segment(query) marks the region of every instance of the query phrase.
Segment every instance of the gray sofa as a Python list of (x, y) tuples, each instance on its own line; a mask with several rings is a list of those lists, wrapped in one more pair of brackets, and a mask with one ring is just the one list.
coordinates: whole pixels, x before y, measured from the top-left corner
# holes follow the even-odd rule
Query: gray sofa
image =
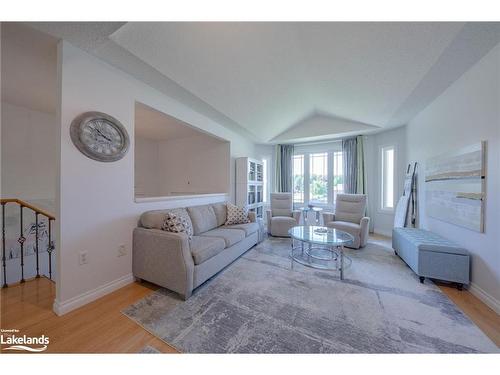
[(259, 227), (256, 222), (255, 213), (249, 212), (250, 223), (225, 226), (227, 212), (225, 203), (188, 207), (184, 210), (186, 210), (192, 222), (194, 233), (193, 239), (189, 240), (186, 233), (175, 233), (161, 230), (167, 210), (158, 210), (145, 212), (141, 216), (138, 227), (133, 230), (133, 273), (135, 277), (158, 285), (179, 293), (183, 299), (188, 299), (191, 295), (193, 290), (235, 260), (258, 242), (258, 235)]

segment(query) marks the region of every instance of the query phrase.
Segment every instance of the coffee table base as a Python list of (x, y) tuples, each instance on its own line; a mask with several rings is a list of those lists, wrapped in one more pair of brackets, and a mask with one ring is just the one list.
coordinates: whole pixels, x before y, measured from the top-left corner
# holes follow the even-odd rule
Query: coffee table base
[[(324, 270), (339, 271), (341, 281), (344, 277), (344, 270), (350, 266), (352, 262), (352, 260), (344, 254), (344, 246), (334, 246), (332, 247), (312, 245), (310, 243), (292, 239), (292, 247), (290, 255), (291, 259), (291, 268), (293, 269), (294, 262), (298, 263), (311, 268)], [(299, 243), (296, 247), (295, 245), (295, 240)]]

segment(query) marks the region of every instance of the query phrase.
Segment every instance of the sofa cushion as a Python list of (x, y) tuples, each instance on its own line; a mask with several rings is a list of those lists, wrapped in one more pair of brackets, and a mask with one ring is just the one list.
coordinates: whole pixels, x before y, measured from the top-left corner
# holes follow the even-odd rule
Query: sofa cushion
[(226, 247), (229, 247), (244, 239), (245, 237), (245, 231), (241, 229), (237, 229), (217, 228), (203, 233), (201, 236), (204, 237), (214, 237), (221, 238), (225, 241)]
[(359, 194), (339, 194), (337, 198), (335, 210), (335, 219), (341, 221), (350, 222), (359, 224), (361, 220), (365, 213), (366, 207), (366, 196)]
[(273, 217), (278, 216), (284, 216), (291, 217), (292, 215), (293, 203), (293, 199), (291, 193), (271, 193), (271, 209)]
[(202, 263), (223, 251), (226, 247), (224, 239), (216, 237), (208, 237), (194, 236), (190, 242), (190, 247), (192, 256), (195, 264), (197, 265)]
[(225, 225), (243, 224), (250, 222), (248, 214), (248, 210), (247, 207), (242, 207), (229, 203), (227, 205), (227, 219), (225, 223)]
[(344, 221), (333, 221), (331, 222), (325, 223), (326, 226), (332, 228), (341, 230), (351, 234), (359, 236), (360, 230), (360, 225), (355, 223)]
[(283, 217), (279, 216), (277, 217), (272, 217), (271, 220), (271, 235), (276, 236), (285, 237), (289, 237), (288, 230), (294, 226), (298, 225), (296, 220), (292, 217)]
[(184, 208), (178, 208), (176, 209), (168, 210), (165, 215), (164, 225), (163, 223), (162, 229), (166, 231), (179, 233), (180, 232), (186, 232), (190, 240), (193, 236), (193, 228), (191, 220), (187, 212)]
[(223, 226), (227, 219), (227, 210), (226, 203), (215, 203), (217, 204), (212, 204), (212, 207), (216, 216), (217, 222), (217, 226)]
[(259, 226), (257, 222), (253, 222), (249, 223), (243, 224), (238, 224), (227, 226), (225, 227), (228, 229), (239, 229), (244, 231), (246, 235), (247, 236), (251, 235), (259, 230)]
[(210, 205), (204, 205), (200, 206), (187, 207), (187, 210), (191, 219), (193, 226), (194, 235), (198, 235), (205, 232), (217, 227), (217, 219), (213, 207)]

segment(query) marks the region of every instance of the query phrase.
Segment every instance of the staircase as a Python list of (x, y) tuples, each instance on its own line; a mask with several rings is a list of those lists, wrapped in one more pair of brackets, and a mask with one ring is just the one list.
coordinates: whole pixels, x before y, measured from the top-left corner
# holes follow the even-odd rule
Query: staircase
[[(12, 209), (18, 210), (18, 218), (19, 230), (17, 240), (19, 250), (17, 253), (20, 259), (20, 265), (16, 265), (19, 269), (14, 273), (18, 279), (10, 282), (11, 284), (19, 282), (22, 283), (26, 282), (25, 276), (26, 270), (31, 274), (35, 274), (36, 279), (45, 274), (39, 270), (41, 263), (46, 264), (42, 257), (47, 257), (48, 264), (46, 276), (52, 281), (52, 254), (55, 248), (52, 236), (52, 225), (55, 218), (53, 215), (29, 203), (19, 199), (14, 198), (10, 199), (0, 199), (2, 222), (2, 288), (8, 287), (7, 278), (7, 265), (14, 266), (13, 262), (8, 261), (13, 259), (12, 248), (7, 255), (6, 236), (6, 208), (17, 207)], [(25, 225), (26, 211), (34, 215), (35, 221), (33, 224)], [(34, 269), (25, 270), (25, 259), (28, 257), (34, 257), (34, 262), (30, 262), (29, 266)], [(34, 241), (30, 249), (25, 248), (29, 236), (34, 236)], [(41, 237), (47, 240), (44, 249), (40, 246)]]

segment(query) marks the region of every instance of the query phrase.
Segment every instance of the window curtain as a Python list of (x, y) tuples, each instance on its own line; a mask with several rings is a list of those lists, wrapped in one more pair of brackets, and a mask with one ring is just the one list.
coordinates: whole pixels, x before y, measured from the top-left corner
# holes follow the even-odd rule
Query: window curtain
[[(369, 217), (371, 213), (370, 206), (369, 198), (367, 194), (367, 176), (367, 172), (365, 168), (365, 160), (364, 137), (362, 136), (356, 136), (357, 152), (357, 181), (356, 194), (366, 194), (367, 196), (367, 203), (365, 215)], [(373, 220), (370, 220), (369, 229), (370, 232), (373, 232)]]
[(364, 141), (363, 136), (357, 136), (356, 139), (357, 158), (356, 162), (357, 166), (356, 189), (357, 194), (367, 194), (366, 187), (366, 178), (367, 180), (366, 173), (364, 163), (365, 163), (364, 152)]
[(292, 192), (293, 180), (293, 161), (294, 145), (276, 145), (276, 155), (275, 159), (276, 163), (275, 168), (275, 190), (278, 192)]
[(358, 163), (357, 160), (358, 153), (357, 148), (357, 141), (356, 136), (352, 138), (347, 138), (342, 141), (343, 159), (343, 172), (344, 192), (350, 194), (355, 194), (357, 191)]

